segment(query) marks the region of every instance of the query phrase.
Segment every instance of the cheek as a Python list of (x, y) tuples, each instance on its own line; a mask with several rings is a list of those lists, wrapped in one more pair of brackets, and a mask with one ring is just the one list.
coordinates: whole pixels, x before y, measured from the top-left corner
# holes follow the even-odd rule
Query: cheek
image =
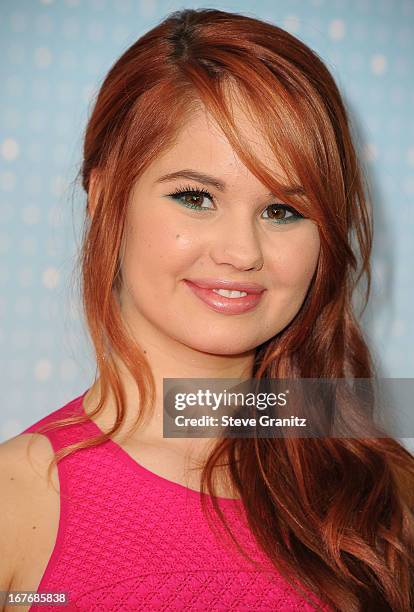
[(281, 241), (271, 257), (271, 264), (273, 283), (274, 288), (284, 288), (292, 292), (296, 292), (300, 295), (306, 290), (310, 282), (316, 267), (319, 255), (320, 246), (320, 242), (318, 230), (312, 227), (308, 231), (288, 236), (285, 240)]
[(129, 276), (133, 276), (153, 280), (165, 275), (170, 275), (175, 272), (179, 273), (186, 264), (191, 262), (198, 247), (198, 241), (194, 231), (187, 231), (182, 223), (175, 222), (171, 217), (166, 220), (165, 215), (148, 215), (144, 213), (136, 216), (129, 223), (129, 230), (125, 253), (125, 266), (127, 267)]

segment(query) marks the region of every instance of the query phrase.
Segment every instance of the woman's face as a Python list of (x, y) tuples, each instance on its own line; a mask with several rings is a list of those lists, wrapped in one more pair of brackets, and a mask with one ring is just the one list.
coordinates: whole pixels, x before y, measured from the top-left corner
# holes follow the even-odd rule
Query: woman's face
[[(294, 217), (292, 211), (270, 206), (284, 203), (268, 194), (268, 190), (239, 160), (223, 134), (209, 115), (200, 111), (183, 128), (173, 148), (158, 158), (136, 182), (130, 196), (122, 263), (123, 284), (120, 296), (123, 315), (136, 334), (137, 340), (152, 333), (164, 335), (198, 351), (224, 355), (236, 355), (255, 348), (282, 330), (295, 316), (303, 302), (318, 260), (320, 244), (317, 225), (309, 219)], [(208, 292), (209, 304), (187, 282), (195, 279), (232, 281), (243, 283), (256, 283), (264, 288), (257, 305), (247, 310), (245, 302), (251, 305), (252, 297), (240, 298), (223, 297), (212, 291)], [(262, 160), (267, 160), (281, 178), (285, 176), (271, 154), (264, 147), (256, 131), (240, 110), (238, 124)], [(188, 177), (160, 180), (165, 175), (186, 170), (210, 175), (223, 184), (222, 188)], [(170, 195), (175, 191), (185, 192), (191, 189), (206, 189), (213, 198), (198, 194)], [(277, 222), (289, 218), (286, 224)]]

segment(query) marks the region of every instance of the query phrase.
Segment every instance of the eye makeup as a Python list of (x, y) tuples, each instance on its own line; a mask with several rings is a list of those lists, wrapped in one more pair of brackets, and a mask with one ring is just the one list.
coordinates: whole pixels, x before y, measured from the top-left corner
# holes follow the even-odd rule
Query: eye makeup
[[(175, 191), (167, 195), (183, 206), (201, 212), (205, 212), (213, 210), (212, 208), (203, 206), (192, 199), (193, 198), (207, 198), (214, 204), (214, 198), (209, 191), (203, 188), (188, 185), (177, 187)], [(305, 217), (291, 206), (281, 203), (272, 203), (266, 207), (264, 212), (269, 209), (274, 212), (270, 213), (276, 215), (290, 213), (291, 216), (283, 218), (271, 217), (269, 216), (264, 218), (269, 220), (271, 223), (279, 225), (293, 222)]]

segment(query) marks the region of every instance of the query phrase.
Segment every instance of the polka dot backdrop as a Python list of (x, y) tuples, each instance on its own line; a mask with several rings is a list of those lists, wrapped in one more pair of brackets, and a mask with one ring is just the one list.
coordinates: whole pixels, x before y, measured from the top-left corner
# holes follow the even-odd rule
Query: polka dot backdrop
[[(90, 385), (96, 372), (91, 347), (84, 331), (72, 271), (79, 242), (84, 203), (82, 191), (71, 189), (81, 158), (82, 134), (90, 104), (99, 83), (112, 64), (130, 44), (172, 10), (184, 7), (181, 3), (150, 0), (3, 0), (0, 16), (1, 79), (0, 114), (0, 340), (2, 407), (0, 419), (0, 439), (5, 439), (82, 392)], [(414, 229), (413, 210), (414, 188), (414, 81), (414, 1), (405, 0), (259, 0), (253, 5), (246, 1), (233, 2), (185, 3), (188, 8), (206, 6), (241, 12), (269, 20), (300, 37), (322, 57), (334, 75), (349, 108), (360, 154), (372, 185), (375, 225), (372, 298), (362, 321), (383, 377), (414, 377), (414, 326), (411, 310), (414, 300)]]

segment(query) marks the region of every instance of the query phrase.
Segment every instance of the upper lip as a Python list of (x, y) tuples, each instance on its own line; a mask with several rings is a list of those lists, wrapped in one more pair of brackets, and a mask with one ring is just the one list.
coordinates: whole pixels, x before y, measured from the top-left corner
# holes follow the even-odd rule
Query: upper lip
[(185, 279), (200, 287), (210, 289), (222, 289), (244, 291), (248, 293), (259, 294), (265, 290), (265, 287), (259, 284), (255, 283), (240, 282), (223, 279), (213, 278), (193, 278), (191, 279)]

